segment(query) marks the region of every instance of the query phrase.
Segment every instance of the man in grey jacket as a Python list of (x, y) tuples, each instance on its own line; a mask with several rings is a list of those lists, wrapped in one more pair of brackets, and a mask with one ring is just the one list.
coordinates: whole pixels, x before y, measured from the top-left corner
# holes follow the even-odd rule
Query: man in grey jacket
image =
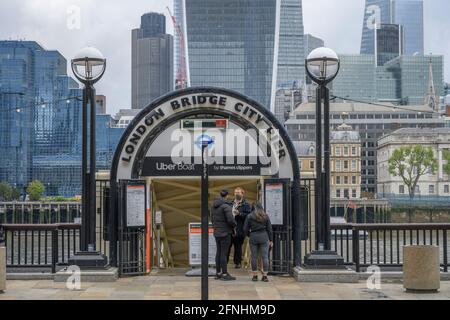
[(213, 227), (214, 227), (214, 236), (216, 240), (216, 279), (220, 279), (224, 281), (236, 280), (236, 278), (230, 275), (227, 270), (227, 258), (228, 252), (231, 242), (231, 238), (233, 231), (236, 226), (236, 222), (232, 212), (232, 208), (230, 204), (227, 200), (228, 192), (227, 190), (222, 190), (219, 197), (215, 199), (211, 210)]

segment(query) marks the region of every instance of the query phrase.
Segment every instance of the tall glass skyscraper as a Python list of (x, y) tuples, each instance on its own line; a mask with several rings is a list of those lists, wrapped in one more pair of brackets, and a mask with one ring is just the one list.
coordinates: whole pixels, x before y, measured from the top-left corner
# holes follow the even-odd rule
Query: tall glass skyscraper
[(408, 55), (417, 54), (424, 54), (424, 13), (423, 0), (366, 0), (361, 46), (361, 54), (376, 54), (375, 45), (375, 36), (382, 24), (397, 24), (402, 30), (402, 39), (400, 39), (403, 45), (402, 49), (403, 53)]
[(377, 65), (380, 66), (384, 65), (387, 62), (397, 57), (403, 53), (403, 26), (396, 24), (381, 24), (380, 28), (377, 31), (377, 57)]
[[(174, 11), (177, 21), (183, 29), (184, 37), (186, 43), (188, 83), (192, 86), (207, 85), (223, 87), (238, 91), (251, 97), (273, 110), (275, 102), (275, 94), (278, 87), (291, 87), (294, 82), (301, 83), (305, 80), (302, 10), (301, 0), (175, 0), (174, 5)], [(179, 38), (175, 40), (175, 69), (178, 69), (180, 48)]]
[(424, 13), (423, 0), (392, 0), (392, 22), (403, 26), (404, 34), (404, 53), (410, 55), (418, 53), (419, 54), (424, 54)]
[(361, 47), (360, 54), (375, 54), (375, 38), (376, 30), (383, 24), (387, 24), (391, 23), (391, 0), (366, 0), (362, 34)]
[(173, 90), (174, 86), (173, 73), (173, 39), (172, 35), (166, 34), (166, 20), (164, 14), (152, 13), (146, 13), (141, 18), (141, 23), (140, 28), (132, 29), (132, 109), (142, 109), (155, 99)]
[[(22, 190), (33, 180), (43, 181), (49, 195), (73, 196), (79, 194), (81, 189), (81, 107), (82, 91), (74, 80), (67, 75), (67, 61), (58, 51), (46, 50), (36, 42), (28, 41), (0, 41), (0, 181), (5, 181)], [(123, 129), (117, 129), (107, 125), (106, 115), (98, 115), (97, 120), (97, 156), (99, 160), (98, 169), (108, 169), (111, 157)]]

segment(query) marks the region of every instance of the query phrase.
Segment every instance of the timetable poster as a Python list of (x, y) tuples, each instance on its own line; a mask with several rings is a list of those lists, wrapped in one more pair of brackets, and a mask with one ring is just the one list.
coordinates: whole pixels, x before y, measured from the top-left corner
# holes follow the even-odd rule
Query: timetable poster
[(126, 190), (127, 190), (126, 194), (127, 204), (126, 202), (127, 210), (127, 227), (143, 227), (146, 225), (145, 216), (146, 211), (145, 194), (145, 185), (128, 185)]
[(283, 219), (284, 205), (283, 200), (284, 196), (283, 191), (283, 183), (267, 183), (265, 187), (265, 205), (266, 205), (265, 209), (271, 221), (272, 225), (283, 225)]

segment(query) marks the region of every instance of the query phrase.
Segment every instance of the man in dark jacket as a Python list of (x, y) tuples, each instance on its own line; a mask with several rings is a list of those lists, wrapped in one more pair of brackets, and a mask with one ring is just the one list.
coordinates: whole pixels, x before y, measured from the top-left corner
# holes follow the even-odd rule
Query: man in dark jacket
[(232, 246), (234, 246), (234, 260), (235, 268), (237, 269), (241, 268), (242, 256), (242, 248), (246, 235), (243, 230), (243, 228), (246, 218), (251, 212), (251, 207), (244, 197), (245, 192), (243, 188), (237, 187), (234, 191), (235, 198), (232, 203), (233, 213), (237, 225), (235, 234), (232, 238), (232, 242), (229, 248), (228, 257)]
[(227, 270), (227, 256), (231, 241), (231, 236), (236, 225), (235, 219), (233, 215), (231, 205), (227, 202), (228, 190), (222, 190), (219, 197), (214, 200), (211, 211), (214, 230), (214, 236), (216, 240), (216, 279), (220, 279), (226, 281), (237, 279), (229, 274)]

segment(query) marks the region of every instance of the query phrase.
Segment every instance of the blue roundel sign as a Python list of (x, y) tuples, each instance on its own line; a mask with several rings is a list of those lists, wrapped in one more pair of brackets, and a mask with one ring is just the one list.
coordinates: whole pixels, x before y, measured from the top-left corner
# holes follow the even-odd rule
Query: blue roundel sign
[(197, 147), (202, 148), (202, 146), (211, 146), (214, 142), (214, 141), (209, 135), (203, 134), (199, 136), (195, 142), (195, 145), (196, 143)]

